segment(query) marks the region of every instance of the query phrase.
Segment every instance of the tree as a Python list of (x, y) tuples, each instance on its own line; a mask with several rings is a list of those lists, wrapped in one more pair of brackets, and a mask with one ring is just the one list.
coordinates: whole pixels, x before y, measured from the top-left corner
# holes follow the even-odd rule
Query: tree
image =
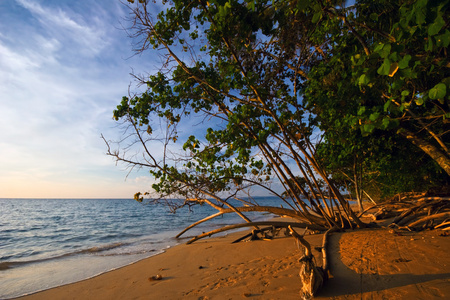
[[(443, 139), (448, 112), (445, 71), (445, 47), (448, 43), (448, 31), (443, 22), (448, 1), (403, 3), (384, 1), (381, 11), (378, 5), (363, 1), (350, 8), (340, 7), (341, 1), (198, 1), (162, 1), (163, 7), (156, 17), (148, 10), (156, 6), (145, 0), (130, 6), (131, 16), (130, 35), (137, 41), (135, 50), (139, 53), (154, 50), (164, 58), (160, 71), (147, 77), (137, 77), (147, 89), (141, 94), (125, 96), (113, 114), (116, 120), (123, 119), (130, 127), (130, 137), (141, 146), (143, 157), (128, 157), (124, 153), (109, 150), (110, 155), (133, 166), (148, 168), (157, 182), (151, 187), (158, 195), (155, 202), (172, 198), (183, 199), (169, 202), (174, 209), (187, 205), (206, 203), (216, 208), (219, 214), (235, 212), (251, 225), (251, 220), (244, 214), (248, 211), (267, 211), (289, 215), (306, 224), (315, 224), (321, 228), (365, 226), (358, 218), (331, 179), (325, 164), (319, 160), (316, 151), (334, 147), (334, 136), (348, 136), (333, 149), (349, 167), (348, 155), (353, 156), (352, 169), (354, 186), (358, 190), (362, 165), (371, 163), (367, 156), (384, 156), (390, 147), (379, 147), (382, 143), (396, 144), (399, 135), (425, 147), (427, 154), (445, 170), (447, 165), (446, 146)], [(251, 201), (243, 200), (242, 196), (255, 186), (277, 196), (286, 208), (262, 207)], [(180, 141), (179, 126), (202, 115), (204, 131), (186, 138), (176, 154), (174, 148)], [(154, 131), (155, 119), (164, 120), (165, 132), (162, 136)], [(162, 142), (163, 156), (158, 158), (151, 150), (156, 141)], [(431, 40), (423, 50), (416, 41), (424, 36)], [(284, 188), (284, 195), (271, 188), (270, 183), (277, 183)], [(415, 16), (415, 12), (426, 10), (424, 18)], [(239, 201), (244, 206), (234, 206), (229, 199)], [(420, 73), (421, 69), (429, 73), (425, 81)], [(323, 144), (316, 142), (322, 134), (325, 139)], [(143, 194), (137, 193), (135, 198), (143, 201)], [(368, 147), (376, 139), (378, 146)], [(371, 19), (364, 18), (369, 12)]]
[[(357, 1), (354, 6), (346, 8), (342, 1), (248, 0), (201, 0), (189, 1), (162, 1), (162, 7), (148, 1), (128, 1), (131, 14), (129, 34), (134, 39), (136, 52), (142, 54), (149, 50), (161, 56), (161, 68), (148, 76), (134, 76), (145, 88), (144, 92), (126, 96), (114, 112), (115, 120), (124, 122), (126, 130), (123, 142), (128, 141), (130, 149), (137, 145), (141, 155), (128, 155), (128, 151), (113, 150), (107, 140), (108, 154), (132, 167), (147, 168), (155, 180), (151, 202), (165, 202), (174, 209), (205, 203), (217, 209), (217, 213), (194, 224), (186, 229), (226, 213), (237, 213), (246, 222), (208, 232), (194, 239), (237, 227), (252, 226), (258, 231), (264, 225), (302, 227), (318, 230), (366, 226), (354, 212), (336, 184), (339, 173), (353, 179), (353, 186), (360, 201), (362, 193), (361, 184), (367, 178), (363, 170), (378, 171), (382, 168), (393, 170), (385, 160), (391, 149), (405, 149), (405, 142), (410, 141), (429, 156), (428, 166), (448, 172), (447, 120), (449, 116), (447, 88), (448, 84), (446, 54), (449, 38), (447, 14), (448, 1), (379, 1)], [(251, 190), (254, 186), (278, 197), (282, 207), (259, 206), (251, 197)], [(269, 212), (294, 218), (296, 222), (254, 222), (245, 214), (250, 211)], [(444, 201), (410, 208), (411, 215), (428, 208), (438, 213), (436, 218), (447, 217), (448, 204)], [(410, 163), (400, 155), (391, 155), (398, 165)], [(183, 130), (188, 123), (193, 129), (191, 135), (185, 137)], [(150, 193), (136, 193), (135, 198), (141, 202)], [(376, 158), (384, 158), (385, 163), (375, 167)], [(190, 125), (200, 117), (203, 121), (196, 127)]]
[[(243, 211), (276, 211), (278, 208), (264, 208), (252, 203), (251, 207), (235, 207), (227, 199), (238, 199), (247, 205), (239, 196), (251, 187), (258, 186), (279, 197), (286, 209), (281, 213), (290, 215), (304, 222), (316, 224), (324, 229), (329, 227), (364, 226), (356, 216), (315, 157), (315, 146), (312, 140), (317, 134), (311, 121), (313, 116), (307, 111), (298, 95), (300, 86), (305, 79), (307, 67), (320, 57), (317, 53), (320, 46), (308, 37), (312, 17), (310, 13), (293, 13), (291, 2), (251, 1), (195, 1), (187, 5), (182, 1), (175, 1), (159, 14), (155, 22), (149, 12), (150, 3), (137, 3), (132, 7), (133, 25), (131, 31), (135, 38), (141, 38), (136, 50), (140, 53), (152, 47), (164, 56), (165, 62), (159, 72), (141, 80), (148, 90), (140, 95), (124, 97), (114, 114), (117, 120), (122, 118), (132, 126), (133, 134), (143, 147), (143, 161), (129, 159), (117, 152), (109, 152), (118, 159), (137, 166), (148, 167), (157, 181), (153, 186), (160, 199), (176, 196), (183, 199), (179, 206), (205, 202), (223, 212), (224, 207), (239, 214), (245, 220), (250, 223)], [(184, 154), (171, 161), (167, 149), (179, 141), (178, 127), (185, 121), (200, 114), (212, 121), (212, 126), (199, 136), (190, 135), (183, 145)], [(155, 137), (151, 120), (156, 118), (166, 119), (167, 128), (163, 143), (165, 157), (158, 159), (149, 149), (150, 136)], [(273, 180), (278, 182), (289, 196), (282, 196), (266, 184)], [(321, 187), (320, 180), (326, 183), (330, 195), (326, 197)], [(342, 214), (338, 215), (333, 207), (338, 207)], [(308, 187), (298, 180), (299, 175)]]
[[(379, 186), (382, 196), (390, 196), (397, 192), (426, 190), (434, 186), (441, 186), (449, 183), (449, 136), (448, 126), (449, 108), (446, 88), (448, 81), (447, 48), (450, 36), (447, 26), (443, 23), (448, 7), (448, 1), (429, 2), (425, 1), (406, 2), (388, 1), (358, 1), (352, 11), (352, 18), (341, 16), (345, 20), (341, 25), (358, 34), (334, 34), (329, 42), (334, 45), (327, 58), (311, 70), (304, 97), (320, 118), (320, 127), (324, 133), (324, 141), (319, 150), (328, 170), (338, 176), (343, 173), (347, 178), (360, 176), (354, 170), (361, 170), (366, 183)], [(323, 28), (342, 13), (323, 7), (323, 17), (320, 21)]]

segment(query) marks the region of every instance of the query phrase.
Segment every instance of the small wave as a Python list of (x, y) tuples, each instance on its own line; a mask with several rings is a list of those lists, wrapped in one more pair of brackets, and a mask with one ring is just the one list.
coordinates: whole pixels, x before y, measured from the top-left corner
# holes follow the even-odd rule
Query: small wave
[(39, 259), (26, 260), (22, 261), (18, 261), (0, 262), (0, 271), (6, 270), (23, 265), (38, 263), (66, 258), (72, 256), (83, 254), (94, 254), (110, 250), (127, 245), (126, 243), (116, 243), (97, 247), (93, 247), (77, 251), (71, 252), (56, 256), (43, 258)]
[(120, 243), (115, 243), (103, 246), (95, 247), (93, 247), (76, 252), (73, 254), (79, 254), (92, 253), (96, 253), (104, 251), (110, 250), (127, 245), (127, 244), (118, 242)]
[(100, 256), (118, 256), (118, 255), (122, 256), (135, 255), (146, 254), (158, 251), (159, 250), (153, 249), (149, 249), (151, 250), (138, 250), (126, 252), (122, 252), (119, 254), (114, 253), (110, 254), (105, 254)]

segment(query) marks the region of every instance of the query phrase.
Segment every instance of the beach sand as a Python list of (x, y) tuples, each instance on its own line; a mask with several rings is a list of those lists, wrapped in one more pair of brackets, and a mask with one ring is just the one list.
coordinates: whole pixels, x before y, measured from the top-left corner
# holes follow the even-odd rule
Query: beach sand
[[(292, 237), (282, 237), (267, 241), (256, 241), (231, 244), (237, 237), (243, 236), (246, 232), (237, 232), (223, 237), (203, 239), (190, 245), (178, 245), (161, 254), (93, 278), (19, 298), (32, 300), (43, 299), (239, 299), (300, 299), (299, 294), (300, 284), (298, 273), (301, 253)], [(335, 233), (330, 236), (329, 246), (330, 267), (331, 277), (315, 299), (450, 299), (450, 236), (445, 236), (445, 231), (404, 232), (398, 233), (385, 229), (370, 229)], [(321, 246), (322, 235), (307, 235), (306, 239), (314, 246)], [(321, 256), (314, 250), (317, 263), (321, 265)], [(162, 275), (162, 280), (148, 280), (153, 276)]]

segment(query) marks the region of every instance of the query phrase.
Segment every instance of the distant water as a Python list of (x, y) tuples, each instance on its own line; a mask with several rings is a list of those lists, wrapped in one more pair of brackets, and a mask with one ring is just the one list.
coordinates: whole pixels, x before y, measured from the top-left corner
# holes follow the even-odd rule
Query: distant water
[[(162, 252), (168, 248), (186, 240), (175, 240), (175, 235), (192, 223), (216, 211), (207, 205), (194, 207), (192, 211), (182, 209), (173, 214), (164, 205), (145, 205), (130, 199), (0, 199), (0, 299), (6, 299), (23, 295), (92, 277), (101, 273), (127, 265), (142, 259)], [(205, 223), (184, 234), (191, 236), (225, 224), (241, 222), (233, 213)], [(260, 205), (271, 205), (274, 198), (259, 198)], [(269, 217), (262, 215), (258, 219)]]

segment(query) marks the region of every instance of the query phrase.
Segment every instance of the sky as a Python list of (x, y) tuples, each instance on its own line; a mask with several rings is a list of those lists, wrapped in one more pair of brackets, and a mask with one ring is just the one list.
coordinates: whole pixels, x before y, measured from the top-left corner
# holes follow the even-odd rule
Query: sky
[(156, 66), (150, 52), (133, 56), (131, 41), (123, 29), (128, 10), (119, 0), (0, 0), (0, 198), (132, 198), (135, 192), (148, 190), (152, 181), (145, 171), (130, 172), (122, 165), (116, 165), (113, 159), (105, 154), (107, 149), (101, 134), (110, 140), (119, 139), (121, 131), (112, 117), (113, 111), (123, 96), (127, 95), (129, 86), (133, 87), (132, 71), (137, 73), (150, 72)]

